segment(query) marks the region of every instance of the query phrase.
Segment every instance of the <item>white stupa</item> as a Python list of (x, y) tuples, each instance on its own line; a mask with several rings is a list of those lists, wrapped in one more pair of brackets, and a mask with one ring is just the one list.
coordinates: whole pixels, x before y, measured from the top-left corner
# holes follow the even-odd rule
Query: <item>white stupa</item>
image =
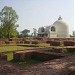
[(39, 27), (38, 32), (38, 37), (42, 37), (55, 38), (68, 38), (69, 36), (69, 24), (63, 20), (62, 19), (60, 15), (57, 21), (56, 21), (51, 25), (43, 27)]
[(53, 26), (55, 26), (57, 35), (57, 37), (62, 38), (62, 37), (65, 38), (69, 37), (69, 26), (68, 28), (69, 24), (60, 17), (62, 16), (59, 16), (58, 20), (53, 23)]

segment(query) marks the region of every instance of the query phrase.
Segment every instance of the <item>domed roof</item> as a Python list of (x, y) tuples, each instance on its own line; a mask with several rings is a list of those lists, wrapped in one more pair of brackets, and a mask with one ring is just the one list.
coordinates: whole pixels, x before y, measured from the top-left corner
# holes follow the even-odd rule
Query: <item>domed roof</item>
[(68, 23), (66, 21), (62, 20), (61, 16), (59, 16), (58, 20), (53, 23), (54, 27), (56, 25), (62, 25), (62, 28), (63, 26), (68, 27)]
[(69, 33), (69, 30), (68, 25), (69, 27), (68, 23), (63, 20), (62, 19), (60, 15), (58, 19), (58, 20), (53, 23), (53, 26), (55, 26), (58, 38), (59, 37), (68, 37)]

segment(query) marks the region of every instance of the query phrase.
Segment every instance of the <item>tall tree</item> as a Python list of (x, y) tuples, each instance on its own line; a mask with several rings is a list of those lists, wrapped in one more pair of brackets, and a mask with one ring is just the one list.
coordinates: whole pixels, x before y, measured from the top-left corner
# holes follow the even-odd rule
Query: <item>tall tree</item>
[(18, 16), (15, 11), (15, 10), (12, 9), (14, 8), (6, 6), (1, 10), (0, 15), (0, 33), (1, 33), (0, 37), (8, 38), (13, 37), (15, 37), (17, 35), (16, 30), (16, 29), (18, 26), (17, 24), (16, 26), (17, 19), (18, 21)]
[(27, 29), (25, 29), (21, 32), (23, 37), (25, 37), (29, 35), (27, 34), (31, 31)]

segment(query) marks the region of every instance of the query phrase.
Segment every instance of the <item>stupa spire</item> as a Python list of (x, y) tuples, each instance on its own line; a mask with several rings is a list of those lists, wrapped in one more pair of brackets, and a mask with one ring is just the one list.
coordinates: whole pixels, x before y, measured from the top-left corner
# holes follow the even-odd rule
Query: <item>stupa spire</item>
[(60, 14), (58, 20), (62, 20), (61, 16)]

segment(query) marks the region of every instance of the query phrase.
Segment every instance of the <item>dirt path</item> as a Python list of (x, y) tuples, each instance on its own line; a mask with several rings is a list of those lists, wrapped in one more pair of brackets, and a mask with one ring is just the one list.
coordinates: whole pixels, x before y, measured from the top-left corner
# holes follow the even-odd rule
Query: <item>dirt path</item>
[(70, 55), (72, 56), (69, 56), (59, 59), (52, 60), (37, 64), (33, 65), (29, 67), (20, 67), (10, 62), (4, 61), (0, 61), (0, 75), (75, 75), (75, 55)]

